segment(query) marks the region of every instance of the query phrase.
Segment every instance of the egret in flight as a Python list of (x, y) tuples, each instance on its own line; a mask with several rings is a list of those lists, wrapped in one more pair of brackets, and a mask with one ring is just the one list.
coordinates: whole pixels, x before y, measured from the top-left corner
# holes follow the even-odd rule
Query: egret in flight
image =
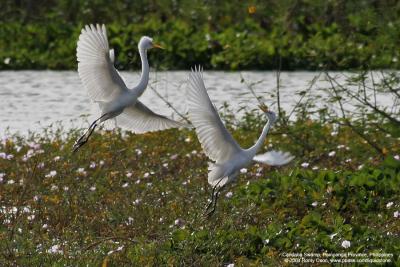
[(205, 153), (214, 163), (209, 163), (208, 183), (213, 187), (211, 201), (206, 208), (206, 213), (212, 205), (212, 208), (207, 215), (211, 215), (215, 210), (216, 205), (220, 191), (227, 184), (235, 180), (241, 169), (251, 164), (253, 161), (273, 166), (280, 166), (288, 163), (294, 158), (289, 152), (275, 151), (270, 151), (263, 154), (255, 155), (263, 145), (267, 134), (271, 126), (276, 120), (276, 116), (274, 112), (267, 110), (266, 106), (260, 106), (267, 117), (268, 121), (262, 131), (261, 135), (255, 144), (251, 147), (247, 149), (241, 148), (224, 126), (216, 109), (209, 98), (203, 79), (202, 70), (196, 69), (189, 74), (189, 83), (187, 95), (187, 100), (189, 117), (194, 127), (201, 145)]
[(95, 102), (99, 104), (101, 111), (101, 116), (94, 121), (85, 133), (77, 141), (74, 146), (73, 151), (77, 151), (80, 147), (86, 143), (98, 124), (110, 119), (114, 119), (115, 124), (123, 127), (137, 133), (162, 130), (171, 128), (184, 127), (184, 124), (170, 119), (154, 112), (137, 99), (145, 92), (149, 79), (149, 65), (147, 57), (147, 50), (154, 48), (162, 48), (160, 45), (153, 43), (152, 38), (145, 36), (140, 39), (138, 47), (142, 65), (142, 70), (139, 83), (131, 89), (128, 88), (117, 70), (114, 66), (115, 58), (114, 50), (109, 48), (109, 46), (105, 24), (101, 25), (95, 25), (87, 25), (82, 30), (77, 45), (77, 52), (78, 70), (79, 76), (91, 99)]

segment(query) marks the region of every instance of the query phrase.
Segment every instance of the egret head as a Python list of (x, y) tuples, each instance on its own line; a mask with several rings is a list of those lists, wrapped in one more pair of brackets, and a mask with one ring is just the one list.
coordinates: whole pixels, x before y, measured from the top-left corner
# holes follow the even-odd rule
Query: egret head
[(147, 50), (153, 48), (157, 48), (164, 49), (160, 45), (153, 43), (153, 39), (149, 37), (145, 36), (143, 36), (140, 40), (138, 46), (140, 51), (141, 50)]
[(259, 108), (265, 113), (268, 118), (268, 119), (271, 123), (272, 124), (276, 122), (277, 118), (276, 114), (272, 111), (269, 111), (267, 106), (265, 104), (261, 104), (260, 106), (259, 104)]

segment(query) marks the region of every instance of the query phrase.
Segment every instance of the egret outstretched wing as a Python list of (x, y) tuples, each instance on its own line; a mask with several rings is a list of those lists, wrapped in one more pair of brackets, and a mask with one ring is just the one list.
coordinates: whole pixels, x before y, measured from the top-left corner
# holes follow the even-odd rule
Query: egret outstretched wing
[(143, 133), (147, 132), (163, 130), (172, 128), (187, 127), (187, 125), (183, 123), (172, 120), (162, 115), (156, 113), (151, 110), (138, 100), (137, 103), (124, 109), (124, 110), (120, 115), (116, 117), (117, 125), (127, 129), (131, 130), (136, 133)]
[(204, 83), (201, 70), (193, 70), (189, 77), (189, 83), (187, 95), (187, 102), (189, 110), (189, 116), (192, 123), (196, 130), (197, 135), (204, 151), (209, 158), (215, 161), (222, 161), (237, 153), (243, 152), (242, 150), (235, 140), (232, 137), (225, 127), (216, 109), (212, 103), (207, 93)]
[(113, 99), (127, 88), (123, 80), (114, 66), (114, 52), (109, 47), (105, 25), (99, 26), (90, 25), (83, 28), (78, 40), (77, 49), (78, 71), (80, 77), (91, 99), (95, 101), (109, 101)]
[(266, 164), (272, 166), (277, 166), (284, 165), (288, 163), (295, 158), (289, 152), (285, 152), (272, 150), (267, 152), (263, 154), (256, 155), (253, 159), (254, 161)]

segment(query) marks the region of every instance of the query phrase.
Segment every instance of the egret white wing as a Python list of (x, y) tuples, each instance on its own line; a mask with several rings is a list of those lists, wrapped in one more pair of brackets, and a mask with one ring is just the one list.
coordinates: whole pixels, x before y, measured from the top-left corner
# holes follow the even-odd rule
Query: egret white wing
[(189, 76), (189, 83), (187, 95), (187, 101), (189, 112), (189, 116), (192, 123), (196, 130), (197, 135), (203, 149), (209, 158), (215, 161), (222, 161), (228, 158), (234, 154), (243, 151), (225, 127), (216, 109), (210, 99), (204, 84), (202, 73), (201, 71), (195, 69)]
[(117, 125), (120, 127), (125, 128), (131, 130), (136, 133), (143, 133), (147, 132), (163, 130), (171, 128), (187, 127), (187, 125), (183, 123), (172, 120), (162, 115), (156, 113), (151, 110), (138, 100), (135, 105), (127, 107), (120, 115), (116, 117)]
[(90, 98), (95, 101), (110, 101), (119, 95), (122, 91), (127, 90), (125, 83), (114, 66), (114, 51), (109, 49), (106, 29), (104, 24), (101, 26), (97, 24), (97, 26), (91, 25), (87, 25), (83, 28), (78, 40), (77, 49), (78, 71), (81, 80), (88, 92)]
[(277, 151), (273, 150), (267, 152), (263, 154), (256, 155), (253, 159), (254, 161), (262, 163), (273, 166), (277, 166), (284, 165), (288, 163), (294, 159), (294, 155), (293, 157), (289, 152)]

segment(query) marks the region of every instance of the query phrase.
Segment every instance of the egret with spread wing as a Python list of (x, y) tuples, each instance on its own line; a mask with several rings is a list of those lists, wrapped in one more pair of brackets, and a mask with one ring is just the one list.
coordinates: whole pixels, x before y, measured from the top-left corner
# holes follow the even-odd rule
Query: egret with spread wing
[(209, 98), (203, 79), (202, 70), (194, 69), (189, 76), (189, 83), (187, 95), (187, 101), (189, 112), (189, 117), (196, 131), (198, 138), (205, 153), (215, 163), (209, 163), (208, 183), (213, 186), (211, 201), (205, 210), (208, 211), (213, 203), (213, 207), (208, 214), (209, 216), (214, 212), (219, 194), (222, 188), (227, 184), (235, 180), (241, 169), (247, 166), (253, 161), (273, 166), (283, 165), (288, 163), (294, 158), (289, 152), (274, 151), (270, 151), (263, 154), (255, 155), (263, 145), (267, 134), (271, 126), (276, 120), (276, 116), (274, 112), (267, 110), (265, 106), (260, 106), (267, 116), (268, 121), (255, 145), (247, 149), (242, 149), (227, 130), (224, 125), (216, 109)]
[(74, 152), (86, 143), (98, 124), (110, 119), (114, 119), (117, 125), (137, 133), (162, 130), (172, 128), (183, 127), (186, 125), (170, 119), (162, 115), (155, 113), (138, 100), (148, 85), (149, 77), (149, 64), (147, 58), (147, 50), (154, 48), (163, 48), (153, 42), (152, 38), (144, 36), (140, 40), (138, 47), (142, 65), (142, 71), (139, 83), (132, 90), (128, 88), (117, 70), (114, 66), (115, 59), (114, 50), (109, 48), (106, 29), (104, 24), (100, 26), (88, 25), (83, 28), (78, 40), (77, 49), (78, 70), (79, 76), (90, 97), (94, 102), (98, 103), (101, 109), (101, 116), (92, 123), (84, 135), (78, 139), (73, 148)]

